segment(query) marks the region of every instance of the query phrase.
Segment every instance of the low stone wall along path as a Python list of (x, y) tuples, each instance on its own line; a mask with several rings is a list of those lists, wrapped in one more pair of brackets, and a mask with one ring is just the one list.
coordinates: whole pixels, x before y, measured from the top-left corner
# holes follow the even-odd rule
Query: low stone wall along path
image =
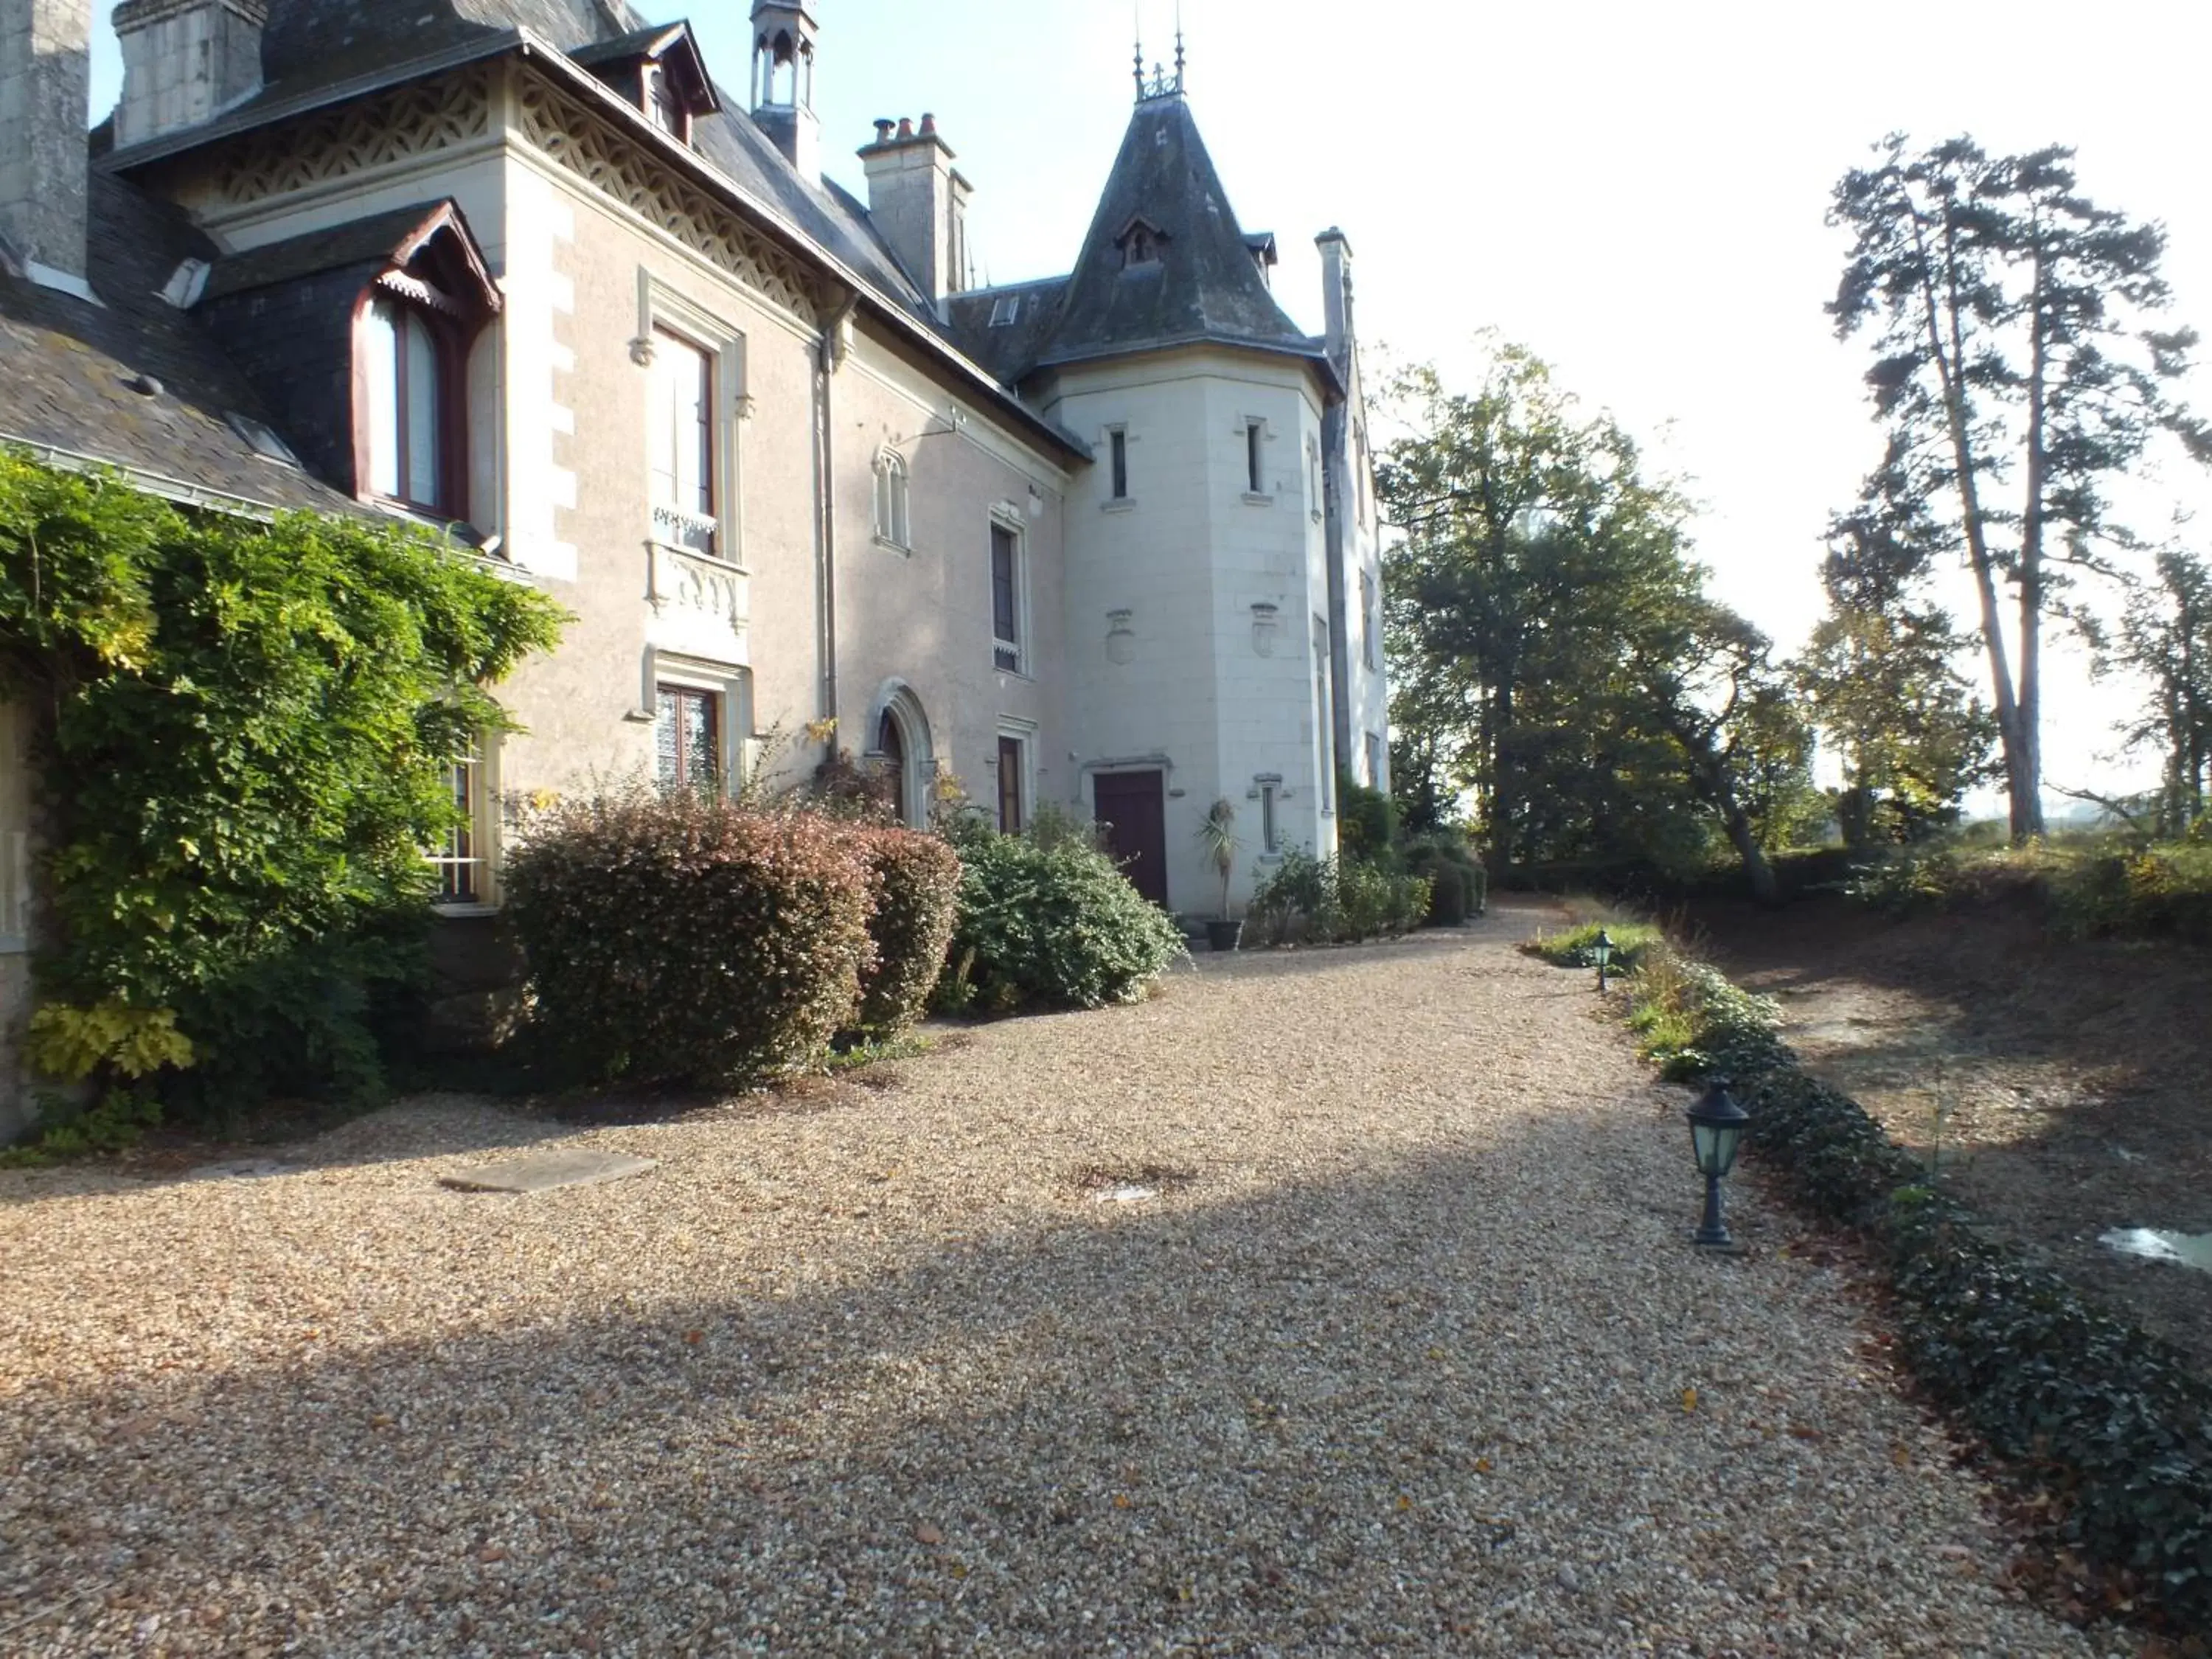
[[(1539, 914), (1510, 908), (1468, 933), (1372, 947), (1209, 960), (1140, 1007), (957, 1031), (923, 1060), (668, 1120), (584, 1130), (458, 1098), (410, 1103), (263, 1161), (171, 1176), (88, 1169), (0, 1176), (0, 1653), (29, 1654), (1423, 1653), (1525, 1655), (2094, 1655), (2095, 1645), (2008, 1595), (1978, 1486), (1872, 1360), (1862, 1312), (1832, 1271), (1792, 1250), (1790, 1218), (1735, 1194), (1746, 1260), (1700, 1260), (1685, 1244), (1698, 1200), (1677, 1091), (1652, 1082), (1589, 986), (1512, 950)], [(653, 1161), (628, 1179), (520, 1194), (458, 1191), (443, 1180), (521, 1153), (574, 1150)]]

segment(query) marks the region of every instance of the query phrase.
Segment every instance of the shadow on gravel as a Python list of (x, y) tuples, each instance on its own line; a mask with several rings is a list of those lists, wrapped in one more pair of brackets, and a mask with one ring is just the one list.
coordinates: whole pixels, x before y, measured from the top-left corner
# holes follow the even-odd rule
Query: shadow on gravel
[[(946, 1246), (880, 1276), (779, 1296), (746, 1290), (639, 1310), (599, 1309), (561, 1324), (328, 1353), (303, 1330), (297, 1362), (206, 1376), (141, 1372), (68, 1396), (27, 1384), (0, 1417), (0, 1628), (87, 1584), (112, 1587), (17, 1640), (112, 1651), (149, 1614), (173, 1652), (254, 1651), (244, 1610), (272, 1609), (261, 1631), (319, 1652), (723, 1652), (749, 1644), (861, 1651), (1185, 1650), (1232, 1638), (1238, 1650), (1621, 1651), (1621, 1631), (1726, 1630), (1740, 1608), (1719, 1586), (1799, 1582), (1814, 1563), (1843, 1596), (1885, 1550), (1928, 1551), (1917, 1471), (1893, 1465), (1883, 1443), (1829, 1449), (1779, 1429), (1857, 1387), (1840, 1343), (1775, 1346), (1742, 1265), (1689, 1255), (1690, 1182), (1653, 1191), (1650, 1146), (1635, 1134), (1593, 1136), (1563, 1094), (1557, 1112), (1488, 1151), (1410, 1160), (1385, 1177), (1297, 1183), (1233, 1201), (1191, 1194)], [(1784, 1591), (1755, 1619), (1788, 1651), (1821, 1651), (1820, 1602)], [(1963, 1640), (1986, 1611), (1962, 1595), (1911, 1617)]]

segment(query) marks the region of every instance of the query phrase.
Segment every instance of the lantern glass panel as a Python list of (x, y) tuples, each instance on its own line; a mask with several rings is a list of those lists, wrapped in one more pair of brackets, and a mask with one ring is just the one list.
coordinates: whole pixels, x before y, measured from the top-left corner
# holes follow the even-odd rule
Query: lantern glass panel
[(1711, 1176), (1726, 1176), (1732, 1170), (1742, 1133), (1741, 1124), (1718, 1124), (1693, 1121), (1692, 1127), (1696, 1160), (1700, 1172)]

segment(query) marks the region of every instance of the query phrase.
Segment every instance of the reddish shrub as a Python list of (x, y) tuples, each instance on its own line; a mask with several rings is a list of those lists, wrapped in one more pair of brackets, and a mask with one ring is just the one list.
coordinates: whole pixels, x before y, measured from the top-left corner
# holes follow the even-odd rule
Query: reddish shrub
[(536, 1021), (553, 1048), (591, 1079), (731, 1085), (803, 1066), (853, 1022), (875, 953), (867, 932), (872, 881), (862, 831), (809, 814), (763, 814), (696, 795), (643, 793), (563, 805), (545, 816), (507, 863), (508, 914), (526, 957)]
[(870, 1036), (883, 1036), (908, 1029), (921, 1018), (941, 972), (956, 922), (963, 865), (951, 847), (938, 837), (905, 830), (883, 829), (859, 831), (870, 866), (872, 908), (868, 927), (876, 952), (873, 971), (864, 976), (858, 1025)]

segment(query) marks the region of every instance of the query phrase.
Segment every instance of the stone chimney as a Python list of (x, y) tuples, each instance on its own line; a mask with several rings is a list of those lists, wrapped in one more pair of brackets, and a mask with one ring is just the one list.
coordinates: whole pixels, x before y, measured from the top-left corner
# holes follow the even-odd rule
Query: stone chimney
[(939, 132), (933, 115), (924, 114), (918, 129), (911, 119), (877, 122), (878, 139), (858, 152), (865, 165), (871, 216), (877, 229), (943, 318), (949, 297), (969, 288), (965, 216), (972, 186), (951, 165), (956, 155)]
[(124, 87), (115, 114), (115, 144), (122, 149), (206, 123), (260, 89), (262, 82), (261, 46), (269, 11), (268, 0), (125, 0), (115, 9), (113, 21), (124, 62)]
[(88, 134), (91, 0), (0, 0), (0, 234), (31, 279), (87, 297)]
[(1352, 270), (1352, 252), (1347, 238), (1340, 229), (1330, 228), (1316, 238), (1323, 264), (1326, 341), (1328, 356), (1341, 371), (1348, 367), (1350, 353), (1356, 343)]
[(813, 184), (821, 178), (820, 124), (812, 105), (818, 24), (806, 0), (755, 0), (751, 21), (755, 38), (751, 76), (751, 105), (753, 122), (775, 143), (804, 179)]

